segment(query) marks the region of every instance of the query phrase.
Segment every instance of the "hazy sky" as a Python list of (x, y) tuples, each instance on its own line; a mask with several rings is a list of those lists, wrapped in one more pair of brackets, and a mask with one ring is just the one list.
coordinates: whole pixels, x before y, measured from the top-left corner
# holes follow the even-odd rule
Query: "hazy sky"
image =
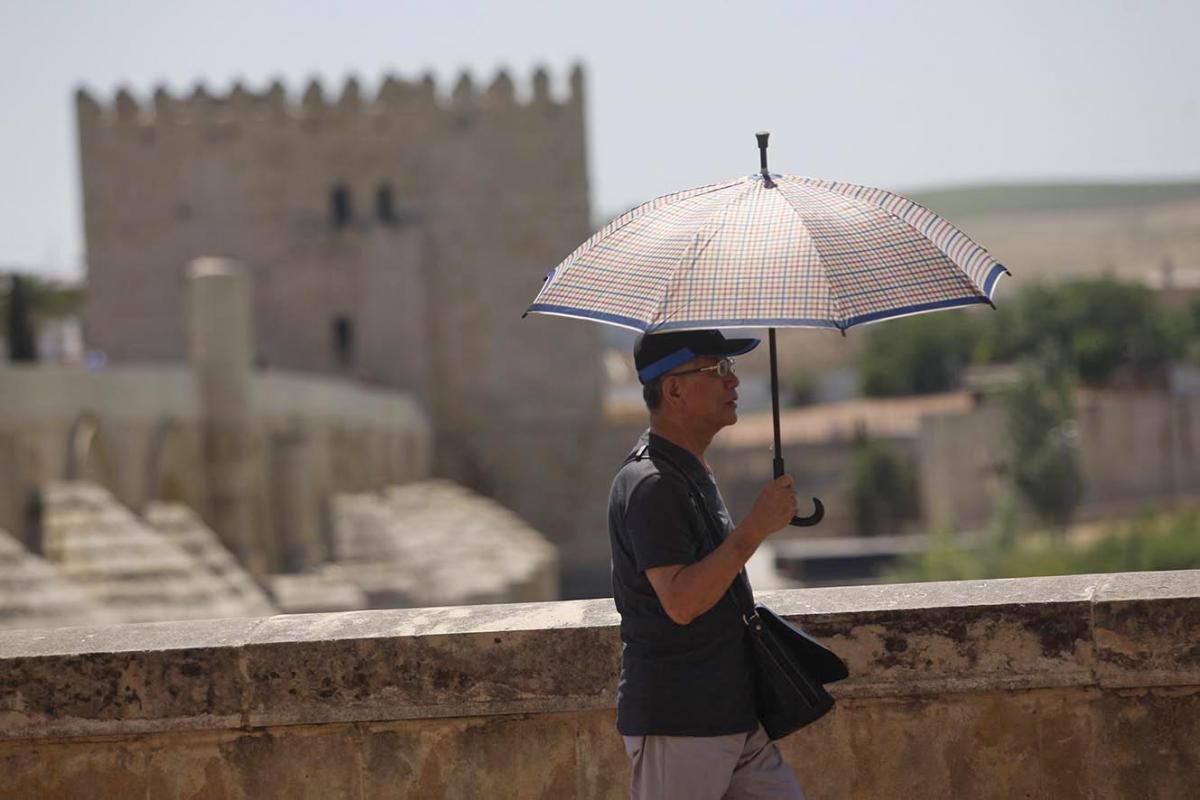
[(371, 90), (388, 70), (407, 78), (432, 70), (445, 92), (464, 68), (485, 82), (506, 66), (525, 92), (534, 65), (548, 65), (556, 92), (565, 88), (566, 70), (577, 60), (587, 68), (590, 174), (594, 209), (614, 212), (659, 194), (751, 171), (758, 165), (752, 132), (770, 129), (774, 170), (855, 181), (902, 190), (991, 180), (1200, 178), (1200, 1), (974, 2), (700, 2), (409, 2), (121, 1), (0, 0), (0, 108), (0, 269), (15, 267), (62, 275), (79, 274), (83, 251), (72, 91), (82, 83), (107, 101), (121, 84), (145, 99), (159, 82), (182, 92), (202, 78), (210, 89), (225, 92), (236, 78), (258, 90), (278, 76), (295, 92), (314, 74), (335, 88), (354, 74)]

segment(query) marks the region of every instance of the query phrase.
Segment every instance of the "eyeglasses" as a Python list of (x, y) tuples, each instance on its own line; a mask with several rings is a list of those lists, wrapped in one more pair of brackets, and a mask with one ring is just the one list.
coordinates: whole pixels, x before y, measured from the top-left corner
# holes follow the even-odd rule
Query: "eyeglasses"
[(668, 373), (665, 377), (681, 376), (696, 373), (709, 373), (714, 375), (719, 378), (724, 379), (729, 377), (735, 373), (735, 369), (734, 358), (726, 357), (721, 359), (715, 364), (708, 366), (680, 372)]

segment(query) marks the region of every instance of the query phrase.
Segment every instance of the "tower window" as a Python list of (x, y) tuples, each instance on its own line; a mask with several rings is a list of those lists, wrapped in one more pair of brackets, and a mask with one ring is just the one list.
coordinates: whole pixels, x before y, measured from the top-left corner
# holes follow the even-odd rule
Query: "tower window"
[(376, 202), (378, 219), (382, 222), (387, 223), (392, 223), (397, 221), (393, 198), (393, 194), (390, 186), (386, 184), (380, 184), (377, 189), (376, 196)]
[(350, 193), (348, 187), (341, 183), (331, 190), (331, 203), (332, 221), (335, 226), (340, 227), (347, 225), (352, 220), (352, 206)]
[(334, 349), (335, 358), (338, 366), (345, 367), (351, 365), (353, 358), (354, 332), (352, 320), (344, 316), (334, 318), (333, 327)]

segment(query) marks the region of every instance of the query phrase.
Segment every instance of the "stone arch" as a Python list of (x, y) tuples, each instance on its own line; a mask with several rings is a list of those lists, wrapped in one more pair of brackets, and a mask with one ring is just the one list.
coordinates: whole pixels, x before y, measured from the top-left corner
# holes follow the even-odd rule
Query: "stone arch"
[(398, 217), (397, 215), (393, 191), (391, 185), (384, 181), (376, 186), (376, 214), (379, 221), (386, 224), (396, 223)]
[(330, 189), (330, 205), (331, 221), (335, 227), (344, 227), (350, 224), (353, 220), (354, 215), (352, 198), (349, 187), (341, 182)]
[(411, 471), (408, 461), (408, 438), (407, 431), (401, 431), (390, 434), (387, 439), (388, 446), (388, 484), (400, 484), (411, 480)]
[(91, 411), (85, 411), (76, 418), (69, 431), (67, 445), (65, 477), (69, 481), (84, 481), (97, 484), (111, 491), (116, 489), (116, 470), (112, 455), (112, 449), (105, 434), (99, 417)]
[(192, 496), (186, 476), (187, 458), (183, 427), (175, 418), (167, 417), (157, 423), (151, 435), (145, 471), (146, 488), (145, 497), (147, 502), (158, 501), (177, 502), (196, 508), (196, 498)]

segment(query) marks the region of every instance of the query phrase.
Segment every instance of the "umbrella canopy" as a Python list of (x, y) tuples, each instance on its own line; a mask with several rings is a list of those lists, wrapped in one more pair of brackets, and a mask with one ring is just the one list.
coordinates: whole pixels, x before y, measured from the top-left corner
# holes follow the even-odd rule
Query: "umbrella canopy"
[(892, 317), (975, 304), (990, 304), (998, 279), (1008, 271), (963, 233), (922, 206), (884, 190), (840, 182), (766, 173), (758, 174), (666, 195), (645, 203), (613, 220), (553, 269), (528, 311), (589, 319), (643, 331), (725, 327), (809, 327), (841, 329)]
[[(785, 472), (781, 449), (775, 327), (846, 328), (889, 318), (977, 304), (991, 304), (998, 279), (1009, 271), (966, 235), (924, 207), (888, 191), (853, 184), (769, 173), (766, 156), (768, 133), (759, 133), (760, 173), (658, 197), (618, 217), (584, 243), (547, 275), (544, 285), (526, 312), (578, 317), (648, 332), (727, 327), (769, 327), (769, 354), (774, 425), (774, 474)], [(815, 513), (793, 519), (793, 525), (816, 525), (823, 517), (823, 505), (814, 497)]]

